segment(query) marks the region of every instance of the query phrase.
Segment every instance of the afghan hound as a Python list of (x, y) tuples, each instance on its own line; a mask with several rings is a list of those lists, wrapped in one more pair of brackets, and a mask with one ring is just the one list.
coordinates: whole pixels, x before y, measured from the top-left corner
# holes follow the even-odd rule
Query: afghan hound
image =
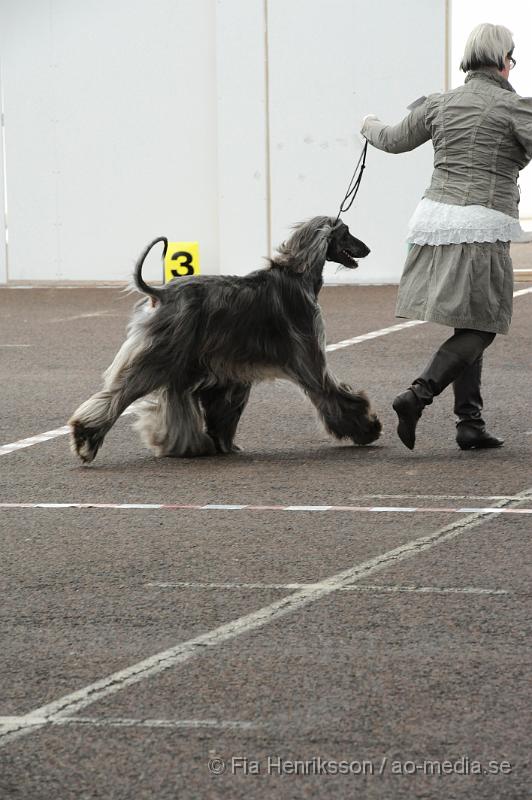
[(297, 226), (265, 268), (243, 276), (194, 276), (178, 278), (161, 287), (148, 286), (142, 278), (142, 264), (153, 246), (162, 241), (166, 255), (167, 239), (162, 237), (151, 242), (139, 258), (134, 271), (135, 289), (148, 296), (136, 305), (126, 340), (104, 375), (104, 388), (85, 401), (69, 419), (72, 451), (87, 463), (94, 459), (108, 431), (128, 406), (139, 400), (132, 409), (138, 418), (135, 426), (156, 456), (188, 457), (233, 452), (240, 449), (233, 443), (238, 423), (249, 397), (252, 384), (263, 379), (284, 378), (297, 384), (312, 401), (327, 431), (338, 439), (350, 439), (357, 444), (368, 444), (380, 437), (381, 425), (364, 392), (357, 392), (337, 380), (327, 367), (325, 351), (325, 330), (317, 297), (323, 283), (322, 272), (327, 260), (351, 269), (358, 266), (356, 259), (365, 257), (370, 251), (364, 243), (351, 235), (345, 223), (322, 215)]

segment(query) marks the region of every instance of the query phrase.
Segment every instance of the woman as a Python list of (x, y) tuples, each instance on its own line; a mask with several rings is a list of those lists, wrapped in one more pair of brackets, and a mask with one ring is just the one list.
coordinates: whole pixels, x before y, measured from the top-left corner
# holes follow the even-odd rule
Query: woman
[(498, 333), (507, 334), (511, 321), (513, 290), (513, 270), (509, 253), (510, 241), (521, 233), (518, 217), (518, 173), (532, 159), (532, 99), (519, 97), (507, 80), (514, 65), (512, 33), (505, 27), (482, 23), (469, 35), (460, 67), (467, 74), (464, 85), (445, 93), (432, 95), (413, 104), (411, 113), (398, 125), (386, 126), (373, 115), (365, 116), (361, 133), (377, 148), (394, 154), (409, 151), (431, 139), (435, 150), (433, 179), (411, 220), (408, 236), (409, 251), (399, 287), (396, 316), (436, 322), (454, 328), (454, 334), (441, 345), (421, 374), (406, 391), (396, 397), (392, 405), (399, 418), (397, 433), (407, 448), (414, 449), (416, 425), (425, 407), (452, 382), (457, 420), (457, 444), (463, 449), (500, 447), (504, 442), (488, 433), (482, 415), (483, 404), (480, 392), (483, 353)]

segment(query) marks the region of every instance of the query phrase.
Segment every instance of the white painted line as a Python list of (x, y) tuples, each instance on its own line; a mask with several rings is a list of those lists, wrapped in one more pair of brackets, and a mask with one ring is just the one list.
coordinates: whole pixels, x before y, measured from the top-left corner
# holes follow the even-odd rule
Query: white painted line
[[(484, 508), (475, 508), (461, 507), (463, 508), (457, 509), (457, 513), (470, 513), (474, 511), (479, 511), (477, 512), (487, 514), (494, 513), (500, 513), (499, 509), (490, 508), (492, 507)], [(530, 511), (532, 512), (532, 508)]]
[(0, 446), (0, 456), (9, 453), (35, 445), (66, 434), (70, 431), (67, 425), (62, 427), (44, 432), (40, 434)]
[(232, 505), (209, 504), (207, 505), (201, 506), (201, 510), (241, 510), (245, 508), (245, 506), (236, 504)]
[[(413, 593), (458, 594), (503, 595), (511, 594), (508, 590), (487, 589), (472, 587), (428, 587), (407, 585), (403, 586), (375, 585), (354, 585), (342, 587), (339, 591), (377, 592), (398, 593), (409, 592)], [(320, 584), (310, 583), (266, 584), (262, 583), (212, 583), (190, 582), (150, 582), (145, 585), (150, 588), (177, 589), (186, 588), (236, 590), (293, 590), (312, 587)]]
[(33, 346), (30, 344), (0, 344), (0, 348), (25, 348)]
[[(15, 442), (0, 446), (0, 455), (6, 454), (38, 444), (68, 434), (70, 429), (67, 425), (63, 427), (34, 436), (23, 439)], [(327, 346), (328, 351), (339, 349), (361, 342), (394, 332), (418, 324), (422, 324), (422, 322), (416, 321), (411, 321), (386, 328), (370, 332), (361, 336), (341, 342)], [(55, 321), (66, 321), (87, 316), (96, 316), (93, 314), (87, 314)]]
[[(24, 449), (61, 436), (67, 435), (70, 430), (69, 426), (63, 426), (59, 428), (50, 430), (34, 436), (25, 438), (17, 441), (0, 446), (0, 455), (7, 454), (19, 450)], [(125, 416), (133, 413), (129, 408), (121, 416)]]
[(371, 508), (372, 512), (385, 512), (389, 511), (394, 512), (409, 512), (411, 513), (417, 511), (418, 509), (414, 507), (404, 507), (394, 506), (396, 507), (390, 506), (389, 507), (383, 506), (380, 507), (376, 506)]
[(495, 500), (512, 499), (513, 495), (493, 495), (489, 496), (483, 495), (448, 495), (412, 494), (362, 494), (351, 496), (360, 499), (388, 499), (407, 500), (411, 499), (422, 500), (487, 500), (491, 501)]
[(202, 505), (198, 504), (146, 503), (128, 503), (66, 502), (61, 503), (47, 502), (0, 502), (0, 509), (16, 510), (21, 509), (34, 509), (53, 510), (62, 509), (95, 510), (105, 509), (122, 511), (126, 510), (177, 511), (208, 511), (289, 512), (317, 512), (324, 513), (328, 512), (365, 513), (414, 513), (467, 514), (472, 513), (489, 515), (494, 514), (510, 514), (525, 515), (532, 514), (532, 508), (465, 507), (429, 507), (385, 506), (317, 506), (305, 505), (283, 506), (279, 505), (219, 504), (212, 504)]
[[(44, 723), (36, 724), (35, 719), (45, 719), (50, 722), (73, 716), (82, 709), (129, 686), (139, 683), (162, 672), (239, 636), (261, 628), (343, 588), (364, 579), (370, 575), (427, 551), (433, 547), (458, 537), (465, 532), (485, 522), (484, 515), (474, 514), (444, 527), (432, 533), (409, 542), (336, 574), (310, 587), (304, 588), (273, 602), (266, 606), (222, 625), (214, 629), (145, 659), (129, 667), (115, 672), (91, 684), (44, 705), (18, 718), (16, 722), (6, 724), (0, 732), (0, 746), (38, 729)], [(500, 501), (501, 506), (518, 504), (532, 498), (532, 488), (515, 495), (510, 501)]]
[[(2, 731), (1, 729), (16, 724), (21, 717), (19, 716), (0, 716), (0, 735)], [(32, 724), (39, 726), (39, 725), (46, 724), (46, 720), (43, 718), (36, 717), (32, 720)]]
[[(414, 319), (388, 327), (369, 332), (353, 338), (341, 341), (335, 344), (327, 345), (326, 350), (330, 352), (386, 335), (408, 328), (427, 323)], [(20, 440), (16, 442), (0, 446), (0, 455), (6, 454), (44, 442), (44, 441), (68, 434), (69, 430), (68, 425), (36, 436)], [(54, 321), (66, 321), (83, 317), (98, 316), (107, 314), (107, 312), (100, 312), (96, 314), (84, 314), (60, 320), (51, 320)], [(516, 297), (532, 292), (532, 287), (530, 288), (521, 290), (514, 292), (513, 296)], [(127, 410), (124, 415), (132, 412)]]
[(333, 344), (327, 346), (326, 350), (330, 352), (347, 347), (399, 331), (426, 323), (425, 321), (417, 320), (411, 320), (406, 322), (390, 326), (389, 327), (373, 331)]
[(333, 509), (333, 507), (329, 505), (318, 505), (314, 506), (308, 505), (293, 505), (284, 507), (283, 510), (288, 511), (308, 511), (312, 512), (314, 511), (319, 512), (328, 511)]
[(512, 593), (507, 590), (489, 589), (473, 587), (432, 587), (401, 585), (396, 586), (380, 585), (361, 585), (345, 587), (341, 591), (379, 592), (402, 593), (453, 594), (492, 595), (508, 595)]
[[(120, 728), (129, 727), (164, 728), (176, 729), (187, 728), (210, 728), (236, 730), (243, 730), (261, 727), (261, 723), (242, 721), (207, 719), (181, 720), (165, 719), (104, 718), (92, 717), (64, 717), (60, 719), (50, 719), (43, 717), (32, 717), (30, 725), (41, 727), (47, 725), (61, 726), (68, 725), (81, 725), (99, 727), (116, 727)], [(3, 726), (10, 726), (18, 723), (20, 719), (26, 718), (18, 716), (0, 717), (0, 733)]]
[(75, 321), (81, 319), (87, 319), (97, 317), (115, 317), (120, 316), (124, 317), (128, 315), (122, 312), (122, 314), (108, 310), (104, 311), (100, 311), (80, 314), (68, 317), (62, 318), (57, 318), (49, 320), (49, 324), (60, 323)]
[(212, 589), (242, 589), (246, 590), (250, 589), (273, 590), (292, 590), (317, 586), (317, 583), (274, 583), (270, 584), (260, 583), (212, 583), (190, 582), (150, 582), (145, 584), (148, 588), (189, 588)]
[(179, 729), (180, 728), (212, 728), (228, 730), (244, 730), (261, 727), (261, 723), (246, 721), (207, 719), (188, 720), (154, 719), (108, 718), (72, 717), (58, 720), (56, 724), (93, 725), (97, 727), (138, 727)]
[(34, 284), (9, 284), (9, 289), (26, 290), (60, 290), (111, 289), (127, 291), (128, 284), (126, 281), (110, 282), (102, 284), (89, 281), (76, 282), (73, 284), (62, 284), (53, 282), (49, 283), (45, 281)]
[[(404, 329), (427, 323), (423, 320), (410, 320), (408, 321), (377, 330), (332, 344), (327, 346), (326, 350), (330, 352), (363, 342), (386, 335), (400, 331)], [(513, 292), (513, 297), (515, 298), (532, 292), (532, 287)]]
[[(374, 331), (333, 344), (327, 346), (327, 351), (332, 351), (343, 348), (372, 339), (410, 327), (421, 324), (425, 324), (424, 321), (413, 320)], [(69, 433), (69, 426), (65, 426), (56, 429), (12, 443), (0, 446), (0, 455), (9, 453), (32, 446)], [(106, 315), (106, 311), (90, 314), (84, 314), (60, 320), (51, 320), (55, 322), (67, 321), (86, 317), (101, 316)], [(532, 288), (516, 291), (514, 297), (520, 296), (531, 292)], [(28, 347), (32, 345), (3, 345), (7, 347)], [(125, 414), (131, 413), (127, 410)]]

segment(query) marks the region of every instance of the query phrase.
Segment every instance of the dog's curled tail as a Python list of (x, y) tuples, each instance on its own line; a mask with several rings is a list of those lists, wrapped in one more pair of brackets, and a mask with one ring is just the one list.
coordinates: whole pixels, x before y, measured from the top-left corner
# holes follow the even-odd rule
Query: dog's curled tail
[(142, 267), (147, 256), (153, 247), (160, 242), (164, 242), (164, 247), (162, 255), (164, 261), (168, 246), (168, 239), (165, 237), (158, 237), (147, 246), (138, 259), (136, 263), (133, 277), (135, 286), (139, 291), (152, 297), (157, 301), (162, 302), (164, 295), (164, 291), (156, 287), (152, 287), (145, 282), (142, 277)]

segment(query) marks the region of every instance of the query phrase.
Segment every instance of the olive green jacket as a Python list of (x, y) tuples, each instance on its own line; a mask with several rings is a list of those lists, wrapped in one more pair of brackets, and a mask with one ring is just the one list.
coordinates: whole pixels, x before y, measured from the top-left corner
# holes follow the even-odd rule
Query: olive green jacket
[(405, 119), (397, 125), (389, 126), (376, 119), (366, 119), (361, 132), (372, 145), (387, 152), (400, 153), (411, 150), (431, 139), (434, 147), (434, 170), (431, 183), (423, 196), (436, 201), (460, 205), (480, 204), (518, 218), (519, 189), (517, 185), (518, 173), (532, 160), (532, 98), (521, 98), (496, 69), (487, 67), (467, 74), (464, 85), (444, 93), (432, 94), (417, 105)]

